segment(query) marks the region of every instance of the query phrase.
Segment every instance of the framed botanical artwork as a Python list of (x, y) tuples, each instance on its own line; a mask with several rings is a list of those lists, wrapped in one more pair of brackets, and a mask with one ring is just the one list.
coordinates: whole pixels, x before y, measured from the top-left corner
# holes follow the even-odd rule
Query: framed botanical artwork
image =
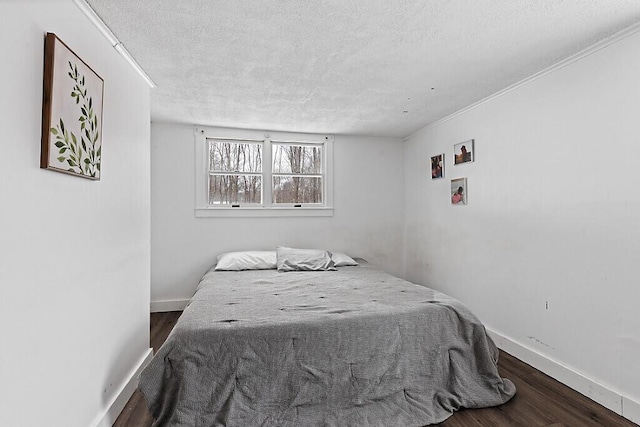
[(431, 158), (431, 175), (432, 179), (444, 178), (444, 153), (439, 155), (433, 156)]
[(454, 164), (456, 165), (474, 161), (474, 141), (475, 140), (471, 139), (454, 145)]
[(43, 107), (40, 167), (93, 180), (99, 180), (101, 171), (103, 91), (103, 79), (96, 73), (53, 33), (46, 33), (45, 42)]
[(451, 180), (451, 203), (454, 205), (467, 205), (467, 178), (457, 178)]

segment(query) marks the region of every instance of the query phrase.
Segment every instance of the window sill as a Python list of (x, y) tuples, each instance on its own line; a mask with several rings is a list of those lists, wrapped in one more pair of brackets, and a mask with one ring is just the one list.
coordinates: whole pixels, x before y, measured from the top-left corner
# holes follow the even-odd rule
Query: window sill
[(271, 208), (257, 207), (232, 208), (228, 207), (199, 207), (195, 209), (195, 218), (224, 217), (232, 217), (236, 218), (249, 217), (333, 217), (334, 207), (302, 207), (298, 208), (288, 207), (275, 207)]

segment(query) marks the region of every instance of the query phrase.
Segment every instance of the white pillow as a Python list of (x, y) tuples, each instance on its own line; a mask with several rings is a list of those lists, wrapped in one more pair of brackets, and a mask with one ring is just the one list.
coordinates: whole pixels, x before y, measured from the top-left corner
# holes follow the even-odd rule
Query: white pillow
[(283, 247), (277, 247), (277, 268), (279, 272), (296, 271), (336, 271), (330, 252), (324, 250), (310, 249), (298, 249)]
[(218, 256), (215, 270), (229, 270), (233, 271), (246, 270), (275, 269), (276, 267), (276, 251), (240, 251), (238, 252), (232, 252), (224, 253)]
[(334, 260), (335, 267), (352, 266), (357, 266), (358, 264), (354, 259), (344, 253), (340, 252), (332, 252), (331, 255), (333, 262)]

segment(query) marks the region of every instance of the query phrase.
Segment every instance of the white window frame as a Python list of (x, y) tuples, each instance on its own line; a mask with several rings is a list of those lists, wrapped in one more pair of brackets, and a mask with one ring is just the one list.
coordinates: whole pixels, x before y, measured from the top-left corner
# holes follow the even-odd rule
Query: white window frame
[[(333, 136), (328, 135), (234, 129), (228, 128), (195, 127), (195, 216), (199, 218), (214, 217), (324, 217), (333, 216)], [(209, 171), (208, 158), (208, 139), (233, 140), (263, 143), (262, 153), (263, 159), (262, 205), (241, 205), (237, 207), (232, 207), (228, 205), (209, 205), (208, 200)], [(322, 173), (323, 177), (323, 204), (294, 204), (272, 203), (272, 155), (271, 142), (310, 145), (323, 145)]]

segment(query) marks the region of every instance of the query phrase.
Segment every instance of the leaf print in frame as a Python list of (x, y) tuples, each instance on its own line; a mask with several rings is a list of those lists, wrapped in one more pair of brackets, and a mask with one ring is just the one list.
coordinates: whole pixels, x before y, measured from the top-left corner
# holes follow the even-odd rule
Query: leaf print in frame
[(99, 181), (101, 172), (102, 136), (103, 80), (63, 42), (54, 33), (47, 33), (45, 40), (45, 55), (41, 161), (39, 167)]

